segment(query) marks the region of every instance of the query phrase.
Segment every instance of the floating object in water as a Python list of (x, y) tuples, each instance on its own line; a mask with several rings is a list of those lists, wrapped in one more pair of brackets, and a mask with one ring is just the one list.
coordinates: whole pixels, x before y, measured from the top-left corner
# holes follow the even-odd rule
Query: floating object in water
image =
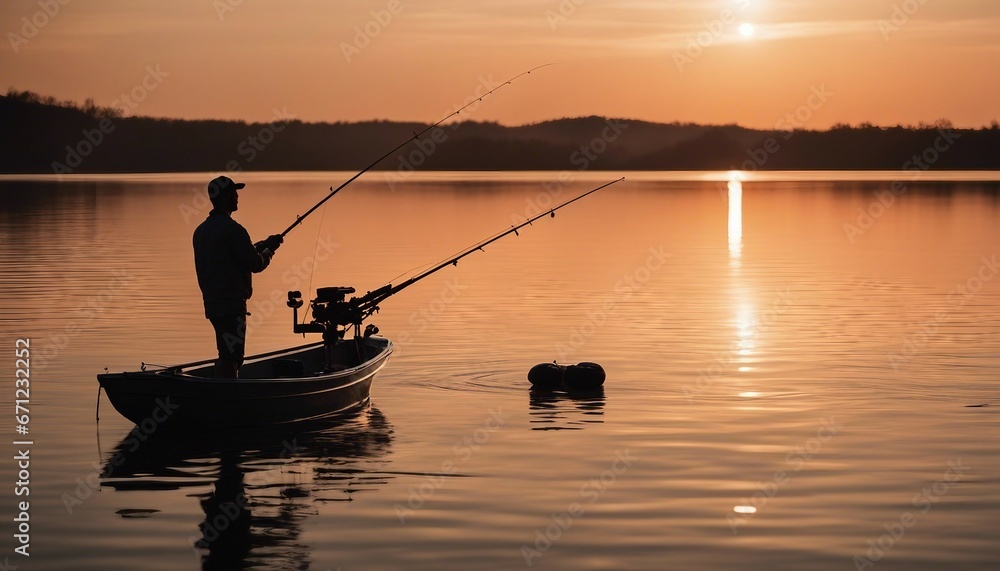
[(561, 388), (563, 384), (564, 376), (567, 367), (553, 363), (541, 363), (531, 368), (528, 373), (528, 379), (534, 387), (542, 389), (553, 390)]
[(535, 388), (547, 390), (566, 390), (570, 391), (591, 390), (601, 387), (606, 379), (606, 374), (603, 368), (598, 364), (590, 362), (583, 362), (573, 365), (560, 365), (553, 362), (538, 364), (529, 370), (528, 379)]
[(150, 518), (153, 514), (161, 512), (157, 509), (130, 509), (129, 508), (117, 510), (115, 513), (126, 519), (137, 518)]
[(571, 390), (591, 390), (602, 386), (606, 379), (606, 374), (603, 368), (598, 364), (590, 362), (582, 362), (575, 365), (571, 365), (567, 367), (564, 377), (564, 384)]

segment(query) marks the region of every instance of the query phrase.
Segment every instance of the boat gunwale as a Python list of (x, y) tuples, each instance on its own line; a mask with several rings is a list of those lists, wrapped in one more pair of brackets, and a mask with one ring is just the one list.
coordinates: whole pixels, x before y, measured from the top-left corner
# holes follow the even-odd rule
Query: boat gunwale
[[(250, 385), (266, 383), (285, 384), (301, 382), (312, 382), (336, 380), (342, 377), (348, 377), (356, 373), (378, 361), (382, 361), (376, 372), (384, 367), (393, 350), (393, 343), (387, 338), (379, 338), (385, 340), (385, 347), (375, 356), (353, 367), (333, 372), (300, 377), (281, 377), (250, 379), (222, 379), (199, 376), (184, 372), (177, 367), (169, 367), (152, 371), (128, 371), (116, 373), (105, 373), (97, 375), (100, 385), (104, 386), (104, 380), (144, 379), (149, 380), (155, 379), (168, 381), (173, 380), (210, 385)], [(259, 362), (265, 355), (271, 358), (293, 355), (321, 347), (324, 342), (318, 342), (291, 348), (286, 350), (263, 354), (248, 358), (247, 362), (255, 359)], [(357, 381), (349, 383), (330, 388), (339, 388), (349, 386)]]
[[(346, 383), (323, 387), (317, 390), (278, 395), (240, 395), (235, 397), (230, 394), (222, 394), (214, 395), (202, 394), (196, 395), (199, 400), (247, 401), (284, 399), (304, 397), (342, 390), (363, 382), (373, 377), (387, 365), (389, 360), (385, 359), (373, 370), (364, 373)], [(161, 392), (145, 390), (125, 390), (114, 390), (114, 395), (109, 394), (109, 398), (114, 396), (159, 394)], [(191, 398), (187, 396), (171, 395), (180, 398)], [(223, 384), (231, 382), (223, 380)], [(186, 379), (176, 379), (182, 380), (186, 383)], [(141, 389), (147, 387), (136, 387)], [(107, 387), (103, 387), (106, 392)]]
[[(290, 424), (334, 417), (364, 406), (371, 401), (370, 387), (378, 373), (387, 365), (395, 346), (389, 338), (379, 337), (365, 346), (378, 351), (373, 356), (353, 367), (316, 376), (251, 379), (219, 379), (200, 377), (169, 368), (152, 371), (109, 373), (98, 375), (99, 383), (114, 407), (123, 417), (138, 424), (141, 416), (144, 420), (152, 398), (166, 396), (181, 406), (188, 402), (198, 405), (194, 410), (212, 410), (221, 404), (228, 410), (234, 407), (259, 407), (261, 402), (267, 404), (269, 410), (275, 408), (272, 403), (296, 407), (294, 403), (325, 402), (333, 406), (301, 416), (279, 414), (265, 422), (236, 418), (220, 422), (208, 421), (212, 426), (229, 427)], [(322, 343), (313, 343), (268, 354), (274, 359), (323, 350)], [(203, 412), (195, 412), (196, 425), (202, 426)], [(183, 431), (186, 420), (175, 428)], [(310, 411), (308, 406), (299, 413)]]

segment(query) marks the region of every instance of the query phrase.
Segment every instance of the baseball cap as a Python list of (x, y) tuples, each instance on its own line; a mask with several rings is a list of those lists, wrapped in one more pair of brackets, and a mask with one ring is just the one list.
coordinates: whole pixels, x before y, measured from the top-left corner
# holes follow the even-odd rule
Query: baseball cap
[(219, 176), (211, 181), (208, 186), (208, 191), (209, 197), (213, 199), (222, 194), (236, 191), (245, 187), (246, 183), (235, 183), (233, 180), (226, 176)]

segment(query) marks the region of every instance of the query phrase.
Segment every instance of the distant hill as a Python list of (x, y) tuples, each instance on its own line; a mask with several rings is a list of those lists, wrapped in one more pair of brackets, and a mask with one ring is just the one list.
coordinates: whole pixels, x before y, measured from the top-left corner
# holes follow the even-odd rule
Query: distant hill
[[(748, 129), (734, 125), (660, 124), (634, 120), (583, 116), (513, 127), (486, 122), (450, 123), (426, 134), (377, 166), (376, 170), (609, 170), (922, 169), (1000, 169), (1000, 125), (982, 129), (953, 129), (947, 121), (913, 127), (839, 126), (826, 131), (772, 131)], [(380, 121), (345, 123), (306, 123), (276, 114), (275, 123), (124, 117), (119, 110), (95, 106), (90, 100), (80, 105), (13, 89), (0, 98), (0, 173), (75, 173), (279, 170), (358, 170), (428, 125), (416, 123)]]

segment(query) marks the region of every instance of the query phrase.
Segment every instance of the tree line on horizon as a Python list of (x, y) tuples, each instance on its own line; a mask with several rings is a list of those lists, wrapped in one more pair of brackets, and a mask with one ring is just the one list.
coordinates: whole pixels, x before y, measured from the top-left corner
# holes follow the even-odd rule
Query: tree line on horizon
[[(956, 129), (947, 120), (913, 126), (836, 125), (828, 130), (760, 130), (731, 125), (670, 124), (583, 116), (510, 127), (495, 123), (467, 121), (442, 125), (378, 164), (375, 170), (409, 172), (415, 170), (917, 170), (939, 169), (1000, 170), (1000, 123), (977, 129)], [(428, 127), (426, 123), (384, 121), (309, 123), (278, 115), (271, 123), (213, 120), (191, 120), (128, 116), (118, 109), (98, 106), (90, 99), (81, 104), (11, 89), (0, 101), (0, 173), (218, 172), (304, 170), (360, 170), (389, 149)]]

